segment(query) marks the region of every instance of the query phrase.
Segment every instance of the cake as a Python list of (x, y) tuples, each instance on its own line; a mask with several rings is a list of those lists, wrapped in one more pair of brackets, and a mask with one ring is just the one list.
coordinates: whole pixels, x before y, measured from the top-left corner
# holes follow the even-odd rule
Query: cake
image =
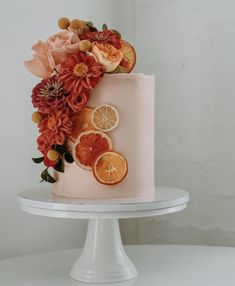
[(131, 73), (136, 61), (136, 55), (134, 47), (123, 39), (117, 31), (110, 29), (104, 24), (100, 32), (89, 22), (76, 19), (71, 21), (64, 17), (59, 19), (58, 26), (64, 30), (48, 38), (46, 42), (39, 41), (32, 47), (35, 53), (33, 59), (25, 62), (26, 68), (35, 75), (43, 79), (32, 89), (32, 104), (37, 110), (32, 115), (33, 122), (37, 124), (39, 131), (37, 141), (38, 149), (43, 155), (32, 160), (36, 163), (43, 163), (46, 167), (41, 174), (42, 180), (53, 184), (53, 191), (55, 195), (74, 198), (101, 199), (150, 197), (155, 193), (154, 184), (154, 87), (155, 81), (154, 76), (137, 73)]

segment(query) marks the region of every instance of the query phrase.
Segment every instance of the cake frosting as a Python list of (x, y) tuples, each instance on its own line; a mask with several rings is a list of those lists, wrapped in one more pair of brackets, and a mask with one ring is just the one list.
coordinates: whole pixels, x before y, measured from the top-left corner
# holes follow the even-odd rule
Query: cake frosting
[(41, 79), (32, 90), (31, 98), (33, 106), (36, 110), (32, 115), (32, 121), (38, 126), (37, 148), (42, 156), (32, 159), (36, 163), (43, 163), (45, 169), (41, 173), (41, 180), (53, 184), (53, 191), (54, 195), (76, 198), (101, 199), (151, 197), (154, 193), (154, 87), (155, 81), (154, 76), (131, 72), (136, 62), (136, 53), (134, 47), (124, 39), (118, 31), (108, 28), (105, 23), (99, 31), (91, 22), (78, 19), (70, 20), (62, 16), (58, 21), (58, 27), (63, 30), (51, 36), (45, 41), (39, 41), (33, 45), (33, 59), (26, 61), (25, 66), (30, 72)]
[(93, 108), (102, 104), (110, 104), (118, 110), (120, 117), (119, 125), (115, 130), (111, 131), (110, 137), (112, 138), (113, 146), (116, 151), (124, 155), (128, 163), (128, 172), (126, 178), (118, 184), (112, 186), (100, 184), (94, 179), (91, 172), (78, 167), (75, 162), (71, 164), (66, 164), (64, 173), (57, 173), (58, 178), (56, 183), (53, 186), (53, 192), (59, 196), (90, 198), (114, 198), (127, 197), (150, 196), (154, 191), (154, 76), (141, 74), (126, 74), (106, 74), (97, 87), (93, 92), (88, 102), (88, 106)]

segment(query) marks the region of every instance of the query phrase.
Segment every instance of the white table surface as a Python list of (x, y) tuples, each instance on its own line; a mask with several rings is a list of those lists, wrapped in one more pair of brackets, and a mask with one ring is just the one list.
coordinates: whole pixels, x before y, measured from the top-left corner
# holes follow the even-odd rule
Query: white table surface
[[(137, 267), (139, 274), (137, 278), (123, 283), (105, 284), (106, 286), (110, 285), (115, 286), (213, 286), (230, 286), (235, 285), (235, 248), (225, 247), (195, 246), (158, 245), (156, 246), (127, 246), (126, 251)], [(104, 285), (102, 284), (89, 284), (76, 281), (69, 277), (68, 273), (72, 264), (79, 254), (81, 250), (66, 250), (2, 260), (0, 260), (0, 286), (75, 286)]]

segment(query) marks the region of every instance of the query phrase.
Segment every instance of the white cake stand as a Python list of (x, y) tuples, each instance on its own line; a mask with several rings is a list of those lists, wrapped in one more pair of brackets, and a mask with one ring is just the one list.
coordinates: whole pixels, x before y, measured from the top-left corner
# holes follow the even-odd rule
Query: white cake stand
[(131, 218), (155, 216), (177, 212), (183, 210), (186, 206), (189, 199), (188, 193), (182, 190), (164, 187), (157, 187), (154, 198), (130, 199), (100, 200), (76, 199), (72, 199), (60, 197), (53, 195), (51, 189), (36, 188), (27, 190), (20, 193), (18, 197), (22, 210), (28, 213), (37, 215), (64, 218), (89, 219), (87, 234), (84, 247), (80, 256), (73, 266), (70, 272), (70, 276), (77, 280), (93, 283), (110, 283), (119, 282), (131, 279), (137, 275), (137, 271), (133, 264), (127, 256), (123, 247), (120, 235), (118, 220), (120, 218)]

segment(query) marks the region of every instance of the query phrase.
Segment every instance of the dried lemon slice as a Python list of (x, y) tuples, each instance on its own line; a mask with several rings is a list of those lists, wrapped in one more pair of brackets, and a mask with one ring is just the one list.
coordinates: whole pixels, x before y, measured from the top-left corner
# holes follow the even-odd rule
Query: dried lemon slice
[[(129, 73), (134, 67), (136, 63), (136, 54), (135, 50), (132, 45), (127, 42), (123, 40), (121, 40), (121, 47), (120, 51), (121, 51), (123, 55), (123, 59), (122, 61), (115, 71), (116, 72), (125, 73)], [(124, 67), (122, 63), (126, 63), (124, 65)]]
[(124, 179), (127, 174), (128, 170), (128, 165), (126, 160), (123, 156), (116, 152), (112, 151), (106, 151), (99, 155), (94, 162), (93, 167), (93, 172), (94, 176), (98, 182), (108, 185), (112, 185), (116, 184), (120, 182)]
[(110, 131), (114, 129), (118, 126), (119, 120), (119, 116), (117, 111), (114, 107), (110, 105), (105, 104), (99, 106), (95, 109), (94, 110), (92, 116), (92, 123), (96, 129), (106, 132)]

